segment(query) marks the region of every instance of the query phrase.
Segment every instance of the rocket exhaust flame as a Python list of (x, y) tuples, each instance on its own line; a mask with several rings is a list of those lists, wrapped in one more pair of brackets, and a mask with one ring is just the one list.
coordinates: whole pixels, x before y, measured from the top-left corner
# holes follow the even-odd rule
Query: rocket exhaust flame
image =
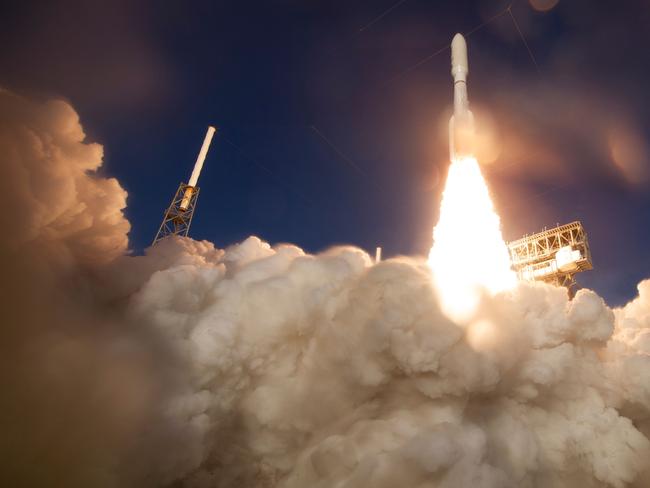
[(433, 232), (434, 243), (429, 256), (429, 263), (434, 273), (434, 279), (443, 308), (450, 317), (457, 320), (469, 319), (478, 304), (482, 290), (495, 293), (514, 287), (517, 278), (510, 268), (510, 261), (508, 251), (500, 230), (500, 219), (494, 209), (485, 181), (475, 158), (470, 157), (453, 161), (450, 167), (441, 203), (439, 220)]
[(454, 112), (450, 121), (450, 155), (452, 161), (442, 199), (439, 221), (434, 230), (434, 243), (429, 256), (429, 263), (435, 275), (434, 279), (443, 309), (451, 318), (462, 321), (470, 318), (477, 306), (483, 290), (494, 293), (513, 287), (517, 280), (510, 267), (509, 254), (500, 230), (500, 220), (494, 209), (486, 184), (472, 150), (474, 135), (473, 115), (469, 109), (466, 81), (468, 72), (467, 47), (462, 35), (456, 34), (452, 40), (451, 71), (454, 81)]

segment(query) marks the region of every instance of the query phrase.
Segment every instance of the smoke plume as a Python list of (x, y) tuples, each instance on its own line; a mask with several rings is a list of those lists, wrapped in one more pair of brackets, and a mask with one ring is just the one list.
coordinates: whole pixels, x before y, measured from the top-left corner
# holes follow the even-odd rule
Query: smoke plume
[(639, 284), (639, 297), (623, 308), (612, 311), (594, 291), (580, 290), (572, 301), (563, 289), (541, 284), (521, 284), (512, 291), (482, 297), (475, 316), (466, 324), (455, 323), (442, 314), (429, 266), (424, 260), (405, 257), (374, 264), (363, 250), (343, 246), (312, 256), (291, 245), (272, 246), (254, 237), (221, 251), (210, 243), (171, 237), (139, 257), (126, 255), (128, 223), (122, 214), (126, 194), (116, 181), (98, 176), (102, 147), (86, 142), (75, 111), (63, 101), (37, 103), (3, 91), (0, 95), (1, 186), (21, 216), (19, 228), (2, 244), (4, 335), (2, 361), (2, 485), (10, 486), (346, 487), (645, 487), (650, 479), (650, 280)]

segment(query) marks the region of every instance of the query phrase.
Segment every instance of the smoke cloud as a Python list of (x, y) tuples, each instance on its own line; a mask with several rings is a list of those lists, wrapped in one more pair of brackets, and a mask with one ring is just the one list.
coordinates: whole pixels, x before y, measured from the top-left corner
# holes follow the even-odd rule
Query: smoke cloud
[(103, 151), (99, 144), (84, 143), (85, 136), (77, 115), (69, 104), (59, 100), (38, 103), (27, 100), (0, 89), (0, 148), (3, 157), (1, 190), (12, 211), (2, 213), (1, 222), (4, 228), (12, 230), (3, 235), (14, 245), (36, 244), (56, 251), (57, 259), (85, 263), (111, 260), (126, 251), (128, 243), (126, 234), (131, 226), (121, 213), (126, 204), (126, 193), (115, 179), (98, 177), (92, 174), (101, 166)]
[(116, 181), (98, 176), (102, 147), (86, 142), (75, 111), (65, 102), (36, 103), (2, 91), (0, 142), (4, 160), (0, 180), (23, 217), (14, 238), (2, 245), (4, 331), (1, 460), (2, 485), (11, 486), (364, 487), (647, 487), (650, 451), (650, 280), (639, 284), (639, 297), (621, 309), (611, 310), (595, 292), (581, 289), (571, 301), (564, 290), (543, 284), (521, 284), (512, 291), (483, 297), (474, 318), (461, 325), (442, 314), (427, 263), (407, 256), (375, 264), (363, 250), (343, 246), (312, 256), (291, 245), (272, 246), (254, 237), (221, 251), (210, 243), (172, 237), (139, 256), (126, 256), (128, 224), (122, 213), (126, 195)]

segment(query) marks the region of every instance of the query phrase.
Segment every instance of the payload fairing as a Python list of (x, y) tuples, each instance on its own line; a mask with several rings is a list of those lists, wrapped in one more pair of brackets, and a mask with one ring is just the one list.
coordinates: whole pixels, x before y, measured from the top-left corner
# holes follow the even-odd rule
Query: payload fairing
[(451, 71), (454, 81), (454, 109), (449, 125), (449, 134), (450, 156), (452, 161), (473, 155), (474, 123), (473, 115), (469, 108), (467, 89), (468, 62), (466, 41), (462, 35), (458, 33), (454, 37), (451, 44)]

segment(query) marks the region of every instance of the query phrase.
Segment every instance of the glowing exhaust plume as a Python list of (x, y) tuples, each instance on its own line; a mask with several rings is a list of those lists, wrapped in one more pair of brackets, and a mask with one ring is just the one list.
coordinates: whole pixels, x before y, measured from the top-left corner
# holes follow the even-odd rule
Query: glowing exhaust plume
[(516, 284), (516, 277), (510, 266), (509, 254), (500, 229), (500, 218), (496, 213), (485, 181), (475, 158), (469, 157), (453, 161), (450, 166), (441, 204), (439, 221), (433, 232), (434, 241), (429, 257), (429, 263), (434, 273), (434, 278), (443, 309), (451, 318), (462, 321), (470, 318), (477, 305), (483, 290), (494, 293), (511, 288)]

